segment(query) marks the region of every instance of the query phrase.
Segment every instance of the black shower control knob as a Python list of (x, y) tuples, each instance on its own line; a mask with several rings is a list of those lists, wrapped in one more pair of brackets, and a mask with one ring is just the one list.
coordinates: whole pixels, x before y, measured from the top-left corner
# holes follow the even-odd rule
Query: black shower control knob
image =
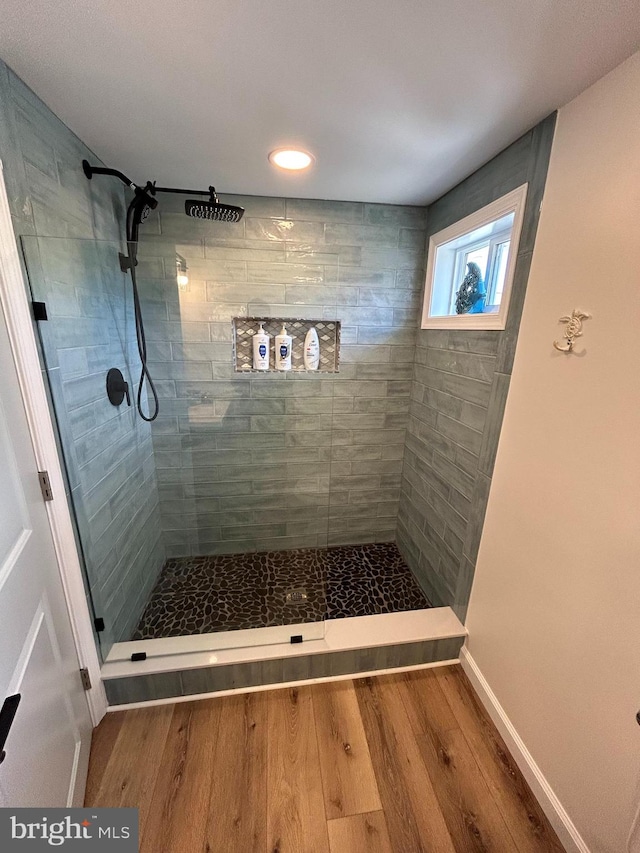
[(107, 396), (112, 405), (117, 406), (121, 405), (126, 396), (127, 405), (131, 407), (131, 401), (129, 391), (129, 385), (126, 381), (121, 371), (117, 368), (112, 368), (107, 372), (106, 384)]

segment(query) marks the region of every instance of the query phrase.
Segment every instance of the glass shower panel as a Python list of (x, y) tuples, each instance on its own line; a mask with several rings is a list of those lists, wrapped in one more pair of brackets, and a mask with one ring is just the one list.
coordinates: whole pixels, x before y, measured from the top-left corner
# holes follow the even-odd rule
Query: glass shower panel
[(133, 392), (137, 382), (138, 365), (134, 331), (130, 282), (120, 270), (118, 255), (122, 248), (120, 244), (76, 239), (22, 237), (22, 242), (33, 299), (46, 304), (48, 320), (38, 323), (42, 353), (59, 438), (79, 550), (94, 616), (104, 621), (104, 629), (97, 634), (101, 655), (105, 658), (113, 643), (129, 637), (153, 584), (154, 571), (162, 564), (163, 556), (150, 429), (129, 406), (113, 407), (105, 394), (105, 375), (110, 368), (119, 367)]
[[(33, 299), (47, 304), (48, 321), (38, 323), (44, 363), (57, 424), (90, 602), (105, 626), (98, 636), (103, 659), (113, 643), (199, 634), (211, 636), (211, 649), (225, 647), (224, 633), (244, 629), (302, 624), (305, 640), (324, 636), (334, 375), (326, 362), (316, 374), (301, 370), (302, 335), (311, 322), (318, 327), (322, 355), (336, 331), (338, 256), (313, 250), (289, 254), (284, 239), (279, 246), (211, 235), (212, 224), (192, 222), (188, 239), (151, 235), (140, 240), (137, 278), (146, 332), (149, 368), (159, 395), (159, 417), (149, 424), (134, 409), (141, 365), (136, 344), (131, 277), (120, 270), (119, 243), (55, 238), (22, 238)], [(256, 319), (285, 321), (293, 335), (294, 369), (284, 374), (273, 369), (259, 373), (241, 365), (234, 335), (257, 330)], [(106, 395), (106, 373), (115, 367), (122, 371), (133, 405), (112, 406)], [(247, 644), (280, 641), (252, 631)], [(145, 388), (142, 395), (143, 411), (148, 411)]]

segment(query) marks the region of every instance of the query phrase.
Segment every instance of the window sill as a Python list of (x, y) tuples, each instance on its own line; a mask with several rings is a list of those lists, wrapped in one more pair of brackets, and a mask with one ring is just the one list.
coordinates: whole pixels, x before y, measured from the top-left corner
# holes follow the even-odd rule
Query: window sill
[(472, 314), (438, 317), (429, 317), (423, 320), (421, 327), (423, 329), (437, 329), (478, 330), (504, 330), (507, 319), (500, 314), (490, 313), (485, 314)]

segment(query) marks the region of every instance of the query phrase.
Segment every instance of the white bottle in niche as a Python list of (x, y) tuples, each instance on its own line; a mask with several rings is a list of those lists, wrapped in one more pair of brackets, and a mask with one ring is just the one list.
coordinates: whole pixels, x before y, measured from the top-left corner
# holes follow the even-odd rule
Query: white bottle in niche
[(285, 323), (283, 323), (282, 329), (279, 335), (275, 336), (275, 365), (277, 370), (291, 370), (291, 356), (292, 338), (287, 332)]
[(269, 370), (269, 364), (270, 336), (264, 331), (263, 324), (263, 320), (259, 324), (260, 328), (253, 336), (253, 368), (257, 370)]
[(320, 358), (319, 343), (318, 335), (316, 329), (313, 327), (309, 329), (306, 335), (304, 343), (304, 367), (308, 370), (318, 370)]

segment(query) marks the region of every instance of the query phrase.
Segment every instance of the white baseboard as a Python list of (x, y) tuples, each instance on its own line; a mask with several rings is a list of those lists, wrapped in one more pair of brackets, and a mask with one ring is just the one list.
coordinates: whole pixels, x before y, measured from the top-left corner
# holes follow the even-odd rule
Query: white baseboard
[(589, 848), (580, 834), (521, 738), (468, 650), (464, 646), (460, 652), (460, 664), (505, 742), (510, 752), (563, 845), (569, 853), (590, 853)]

